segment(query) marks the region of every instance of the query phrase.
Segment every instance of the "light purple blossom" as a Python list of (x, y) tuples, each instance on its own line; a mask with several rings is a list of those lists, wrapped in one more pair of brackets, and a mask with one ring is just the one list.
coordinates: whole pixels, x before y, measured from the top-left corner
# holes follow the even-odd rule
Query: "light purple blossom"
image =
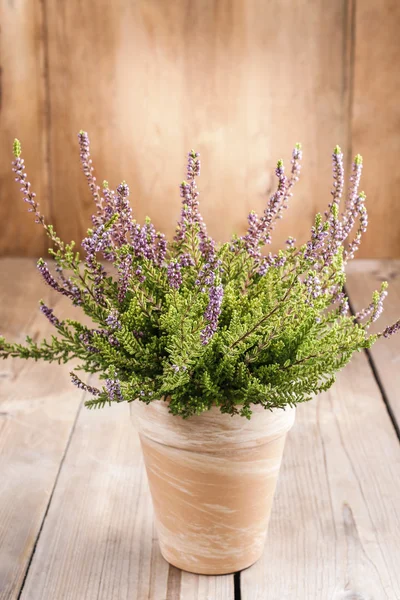
[(132, 274), (132, 266), (133, 258), (131, 254), (127, 254), (123, 259), (118, 267), (119, 278), (118, 287), (118, 300), (121, 304), (123, 302), (126, 296), (129, 284)]
[(215, 242), (208, 236), (206, 227), (202, 217), (199, 212), (198, 208), (199, 204), (198, 199), (199, 194), (196, 183), (195, 178), (200, 175), (200, 164), (199, 153), (192, 151), (188, 154), (187, 177), (187, 181), (183, 181), (180, 186), (180, 195), (182, 199), (182, 205), (181, 214), (174, 239), (178, 244), (182, 242), (191, 228), (196, 227), (200, 251), (203, 257), (210, 258), (215, 254)]
[(37, 267), (42, 276), (45, 281), (51, 288), (65, 296), (70, 298), (74, 305), (80, 305), (82, 302), (82, 296), (80, 291), (76, 287), (72, 286), (63, 286), (59, 284), (59, 283), (50, 272), (49, 268), (47, 264), (43, 259), (39, 259), (37, 263)]
[(117, 330), (121, 329), (121, 323), (119, 319), (119, 314), (114, 308), (109, 314), (106, 319), (106, 324), (113, 330)]
[(90, 141), (87, 132), (81, 130), (78, 135), (80, 150), (80, 156), (82, 167), (95, 203), (98, 210), (98, 214), (92, 217), (93, 223), (97, 226), (101, 224), (103, 212), (102, 199), (100, 195), (100, 188), (96, 183), (96, 179), (94, 175), (94, 170), (92, 164), (92, 160), (90, 156)]
[(258, 270), (258, 274), (262, 276), (266, 274), (271, 267), (278, 268), (283, 267), (287, 261), (287, 257), (283, 255), (279, 255), (277, 254), (273, 255), (270, 253), (260, 261), (260, 265)]
[(121, 389), (119, 380), (114, 379), (106, 379), (106, 388), (109, 399), (113, 402), (123, 402), (124, 400)]
[(86, 391), (91, 394), (94, 395), (100, 395), (100, 390), (87, 384), (83, 382), (77, 377), (75, 373), (71, 372), (70, 374), (72, 383), (77, 387), (82, 390)]
[(43, 216), (39, 213), (39, 203), (35, 200), (36, 194), (31, 191), (31, 185), (29, 181), (27, 181), (27, 176), (24, 165), (24, 160), (18, 156), (15, 159), (12, 164), (13, 166), (13, 170), (16, 174), (15, 181), (21, 184), (21, 188), (20, 189), (23, 194), (24, 201), (31, 207), (27, 211), (35, 213), (35, 222), (39, 224), (44, 225), (44, 220)]
[(54, 315), (53, 310), (46, 305), (42, 302), (40, 306), (40, 309), (42, 313), (46, 316), (49, 321), (53, 326), (58, 327), (62, 325), (62, 322)]
[(169, 262), (167, 269), (167, 273), (168, 281), (171, 288), (178, 289), (182, 283), (182, 277), (181, 266), (179, 262), (174, 259)]
[(203, 345), (207, 345), (217, 329), (218, 325), (218, 321), (221, 311), (224, 291), (222, 285), (212, 286), (209, 292), (209, 303), (203, 317), (209, 322), (201, 332), (200, 336)]
[(400, 331), (400, 320), (393, 324), (385, 328), (385, 329), (382, 334), (384, 336), (383, 337), (387, 338), (396, 333), (399, 331)]

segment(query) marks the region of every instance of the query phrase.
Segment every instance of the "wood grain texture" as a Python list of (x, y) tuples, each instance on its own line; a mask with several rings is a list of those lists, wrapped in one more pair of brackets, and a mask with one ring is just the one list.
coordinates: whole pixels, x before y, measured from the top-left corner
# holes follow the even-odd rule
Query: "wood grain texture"
[[(99, 181), (107, 178), (114, 187), (124, 178), (131, 185), (133, 209), (140, 221), (149, 213), (157, 227), (171, 235), (180, 212), (179, 184), (185, 175), (186, 152), (193, 146), (201, 152), (203, 168), (200, 184), (202, 213), (214, 238), (227, 240), (234, 231), (243, 232), (250, 209), (262, 210), (276, 183), (274, 171), (277, 159), (284, 158), (289, 168), (292, 145), (301, 140), (304, 147), (303, 178), (283, 222), (277, 228), (273, 249), (282, 244), (290, 232), (301, 242), (307, 238), (315, 211), (324, 209), (330, 200), (332, 147), (337, 143), (349, 147), (349, 94), (351, 81), (350, 22), (352, 15), (345, 2), (282, 1), (208, 0), (204, 2), (151, 0), (82, 2), (75, 0), (61, 3), (44, 0), (47, 28), (49, 136), (51, 163), (51, 215), (59, 235), (79, 242), (90, 223), (92, 204), (79, 164), (76, 133), (82, 128), (89, 131)], [(30, 132), (21, 127), (21, 137), (32, 144)], [(28, 161), (29, 171), (36, 173), (37, 164)]]
[[(52, 492), (82, 396), (71, 389), (67, 368), (14, 360), (0, 363), (0, 600), (9, 600), (17, 598)], [(46, 319), (39, 311), (37, 305), (38, 297), (55, 299), (41, 282), (33, 261), (5, 259), (0, 262), (0, 326), (2, 334), (22, 342), (27, 334), (35, 338), (49, 334), (50, 326)], [(61, 317), (65, 312), (65, 299), (61, 299), (56, 305), (57, 312)]]
[[(388, 295), (385, 301), (383, 314), (377, 323), (372, 325), (371, 332), (377, 333), (400, 319), (400, 261), (377, 260), (356, 261), (348, 266), (347, 287), (355, 312), (370, 304), (373, 291), (380, 288), (381, 283), (386, 280), (389, 284)], [(399, 428), (400, 428), (400, 335), (398, 334), (378, 342), (370, 349), (370, 354), (380, 379), (388, 401)]]
[(145, 600), (206, 600), (211, 597), (226, 600), (233, 599), (233, 576), (209, 578), (182, 573), (169, 565), (161, 556), (153, 524), (153, 512), (138, 437), (130, 419), (128, 404), (100, 411), (81, 411), (75, 430), (32, 563), (21, 598), (25, 600), (41, 600), (59, 598), (65, 600), (130, 600), (134, 598)]
[(46, 247), (44, 231), (34, 225), (32, 217), (27, 211), (27, 205), (20, 200), (19, 186), (15, 181), (11, 166), (12, 158), (12, 145), (15, 137), (19, 137), (24, 147), (24, 156), (29, 167), (30, 180), (40, 200), (41, 209), (50, 216), (48, 197), (48, 179), (47, 140), (49, 129), (46, 114), (47, 93), (45, 75), (45, 48), (43, 2), (18, 1), (12, 2), (0, 1), (0, 161), (0, 255), (17, 255), (36, 256), (42, 253)]
[(355, 152), (360, 152), (364, 158), (364, 171), (362, 187), (368, 196), (367, 205), (370, 217), (370, 223), (359, 257), (382, 258), (400, 258), (400, 221), (398, 209), (399, 204), (400, 172), (398, 166), (398, 157), (400, 153), (400, 105), (399, 100), (400, 78), (400, 46), (399, 41), (400, 3), (395, 0), (383, 0), (379, 2), (370, 1), (357, 1), (355, 30), (354, 81), (354, 93), (351, 126), (352, 145)]
[(398, 567), (400, 560), (400, 521), (399, 517), (400, 481), (398, 475), (400, 467), (400, 446), (364, 353), (360, 354), (339, 375), (336, 385), (330, 391), (307, 404), (298, 407), (296, 423), (288, 438), (270, 524), (264, 556), (258, 563), (241, 573), (242, 600), (291, 600), (295, 598), (307, 600), (347, 600), (398, 599), (400, 595), (400, 576)]

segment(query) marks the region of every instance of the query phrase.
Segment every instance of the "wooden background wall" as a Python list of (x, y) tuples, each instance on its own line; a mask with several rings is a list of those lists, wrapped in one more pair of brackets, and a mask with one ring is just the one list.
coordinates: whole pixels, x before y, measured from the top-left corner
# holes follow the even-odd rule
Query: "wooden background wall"
[(283, 241), (289, 233), (304, 242), (316, 210), (322, 210), (330, 200), (331, 149), (339, 142), (348, 158), (356, 152), (363, 154), (365, 166), (362, 187), (369, 197), (370, 227), (359, 255), (370, 257), (400, 257), (399, 165), (400, 147), (400, 4), (399, 0), (151, 0), (0, 0), (1, 11), (0, 214), (0, 254), (37, 255), (45, 252), (46, 241), (40, 228), (34, 225), (21, 200), (10, 169), (12, 139), (17, 136), (22, 140), (29, 177), (39, 197), (42, 210), (62, 237), (79, 241), (88, 227), (92, 204), (79, 163), (76, 133), (82, 128), (89, 131), (98, 180), (108, 179), (114, 187), (124, 178), (131, 186), (134, 211), (141, 220), (148, 213), (160, 229), (170, 233), (180, 210), (178, 186), (184, 175), (186, 153), (192, 146), (201, 152), (203, 168), (200, 180), (202, 211), (212, 235), (225, 240), (232, 230), (242, 231), (250, 208), (261, 210), (273, 185), (275, 160), (282, 157), (289, 163), (292, 144), (301, 140), (304, 150), (303, 176), (292, 203), (275, 235), (276, 243)]

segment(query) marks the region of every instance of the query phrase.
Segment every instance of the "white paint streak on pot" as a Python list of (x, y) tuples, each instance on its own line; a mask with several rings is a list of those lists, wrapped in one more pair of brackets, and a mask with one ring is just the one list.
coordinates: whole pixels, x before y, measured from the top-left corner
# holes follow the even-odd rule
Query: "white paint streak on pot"
[(201, 415), (183, 419), (168, 412), (168, 401), (155, 401), (147, 405), (139, 401), (131, 403), (131, 415), (139, 433), (152, 497), (161, 552), (170, 564), (192, 573), (213, 575), (231, 573), (244, 569), (258, 560), (263, 551), (269, 519), (287, 432), (294, 423), (295, 408), (267, 410), (258, 405), (252, 407), (252, 419), (222, 414), (217, 406)]

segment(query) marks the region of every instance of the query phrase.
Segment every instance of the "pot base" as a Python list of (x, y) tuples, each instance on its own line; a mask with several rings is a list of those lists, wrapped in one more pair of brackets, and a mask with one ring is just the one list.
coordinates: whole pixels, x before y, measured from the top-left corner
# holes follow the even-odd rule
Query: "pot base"
[(225, 569), (220, 566), (215, 568), (207, 568), (203, 566), (196, 567), (193, 564), (189, 565), (185, 559), (181, 560), (175, 560), (175, 558), (169, 558), (168, 553), (164, 553), (162, 549), (160, 548), (163, 558), (172, 566), (188, 573), (198, 575), (218, 576), (229, 575), (233, 575), (246, 569), (249, 568), (257, 562), (262, 556), (264, 549), (264, 547), (257, 557), (250, 561), (243, 562), (237, 565), (235, 570)]

